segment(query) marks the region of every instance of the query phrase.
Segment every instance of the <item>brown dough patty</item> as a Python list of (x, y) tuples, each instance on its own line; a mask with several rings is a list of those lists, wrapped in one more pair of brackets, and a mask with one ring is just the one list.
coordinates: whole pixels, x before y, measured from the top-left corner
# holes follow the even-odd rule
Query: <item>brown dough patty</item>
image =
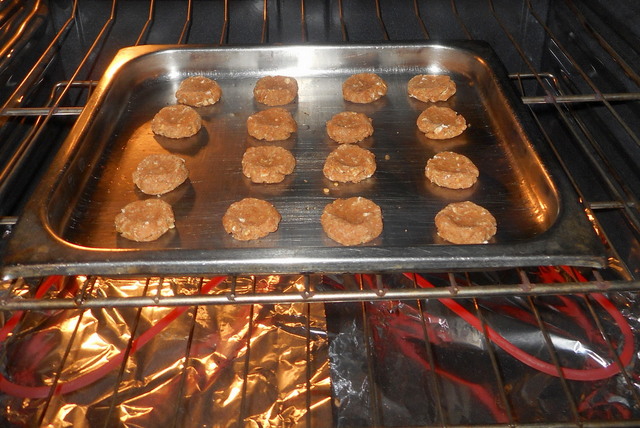
[(290, 103), (295, 99), (298, 93), (298, 85), (295, 78), (284, 76), (266, 76), (260, 79), (259, 79), (254, 88), (254, 96), (257, 102), (270, 106), (278, 106)]
[(116, 215), (115, 222), (116, 231), (126, 238), (134, 241), (145, 242), (156, 240), (162, 235), (170, 229), (174, 227), (175, 221), (173, 211), (169, 204), (159, 199), (148, 199), (131, 202), (122, 209), (120, 213)]
[(185, 181), (188, 176), (188, 171), (185, 165), (184, 159), (171, 154), (153, 154), (146, 157), (138, 164), (136, 169), (133, 173), (133, 182), (143, 193), (153, 195), (160, 195), (172, 191)]
[(212, 105), (220, 100), (222, 93), (221, 89), (217, 82), (204, 76), (192, 76), (182, 81), (175, 95), (178, 103), (196, 107), (202, 107)]
[(479, 172), (474, 163), (466, 156), (452, 152), (445, 151), (437, 154), (428, 161), (425, 168), (425, 175), (430, 181), (439, 186), (451, 189), (465, 189), (471, 187), (477, 180)]
[(275, 146), (261, 146), (259, 147), (251, 147), (246, 150), (243, 156), (242, 161), (243, 174), (255, 183), (278, 183), (284, 180), (285, 176), (292, 173), (295, 167), (296, 163), (295, 159), (291, 152), (281, 147)]
[(323, 168), (323, 172), (326, 178), (332, 181), (343, 182), (351, 182), (356, 183), (372, 176), (376, 169), (375, 155), (370, 151), (353, 144), (348, 144), (340, 146), (328, 155)]
[(347, 111), (336, 114), (327, 122), (326, 127), (327, 133), (331, 139), (339, 143), (356, 143), (372, 135), (374, 131), (372, 124), (372, 119), (361, 113)]
[(232, 235), (232, 237), (238, 240), (252, 240), (261, 238), (277, 230), (281, 217), (276, 208), (270, 203), (266, 201), (254, 198), (245, 198), (230, 205), (222, 219), (223, 226), (226, 232)]
[(497, 228), (496, 220), (490, 212), (484, 208), (469, 201), (449, 204), (436, 215), (435, 220), (438, 235), (449, 242), (456, 244), (477, 244), (486, 243), (491, 237), (495, 235)]
[(325, 206), (321, 218), (321, 223), (324, 231), (331, 239), (345, 246), (357, 245), (371, 241), (380, 235), (383, 229), (382, 213), (380, 207), (372, 201), (361, 197), (353, 197), (346, 199), (337, 199), (333, 202)]
[(446, 75), (417, 75), (410, 79), (407, 88), (409, 96), (425, 102), (430, 102), (445, 101), (456, 93), (456, 84)]
[(464, 117), (448, 107), (430, 106), (420, 114), (417, 120), (417, 125), (420, 131), (424, 132), (428, 138), (435, 139), (447, 139), (455, 137), (461, 134), (467, 127)]
[(151, 124), (152, 131), (156, 134), (170, 138), (185, 138), (195, 135), (200, 129), (202, 125), (202, 121), (200, 115), (191, 107), (184, 105), (173, 105), (162, 108), (154, 117)]
[(359, 73), (351, 76), (344, 81), (342, 86), (343, 98), (347, 101), (358, 103), (370, 103), (379, 99), (387, 94), (387, 84), (381, 77), (373, 73)]
[(261, 111), (250, 116), (247, 120), (247, 128), (249, 135), (257, 139), (269, 141), (285, 140), (290, 137), (292, 133), (297, 131), (297, 124), (288, 110), (280, 107), (276, 107)]

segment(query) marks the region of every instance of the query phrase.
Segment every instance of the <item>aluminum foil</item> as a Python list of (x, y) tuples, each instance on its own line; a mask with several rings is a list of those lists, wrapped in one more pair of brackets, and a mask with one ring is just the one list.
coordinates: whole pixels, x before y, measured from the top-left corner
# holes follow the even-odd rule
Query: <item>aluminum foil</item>
[[(3, 313), (1, 333), (11, 332), (1, 344), (0, 400), (3, 410), (0, 426), (234, 427), (343, 427), (545, 423), (574, 423), (581, 421), (640, 420), (640, 374), (639, 355), (640, 307), (637, 293), (618, 293), (613, 295), (485, 298), (460, 300), (393, 301), (318, 304), (232, 305), (179, 308), (114, 308), (60, 311), (29, 311), (13, 326), (16, 314)], [(85, 292), (97, 296), (123, 296), (193, 294), (208, 289), (208, 279), (98, 280), (84, 291), (77, 289), (84, 279), (68, 279), (50, 288), (43, 298), (68, 298)], [(304, 278), (297, 276), (239, 277), (236, 292), (254, 291), (274, 293), (305, 290)], [(375, 287), (377, 278), (364, 275), (313, 275), (311, 285), (314, 290)], [(455, 275), (457, 285), (514, 282), (507, 272)], [(574, 271), (530, 271), (537, 281), (579, 280)], [(37, 284), (20, 283), (17, 287), (0, 289), (0, 298), (34, 295)], [(390, 288), (415, 287), (413, 280), (403, 275), (383, 275), (383, 285)], [(449, 275), (421, 275), (432, 286), (451, 286)], [(229, 292), (230, 282), (224, 281), (207, 292)], [(554, 358), (568, 375), (559, 378)], [(538, 367), (529, 360), (537, 359), (548, 365)]]
[[(38, 426), (205, 427), (248, 426), (273, 427), (319, 426), (331, 418), (326, 329), (323, 305), (279, 304), (275, 305), (232, 305), (180, 308), (114, 308), (47, 312), (31, 311), (25, 314), (2, 345), (2, 394), (0, 398), (4, 412), (0, 426)], [(93, 286), (91, 293), (100, 296), (172, 295), (179, 293), (197, 293), (203, 284), (199, 279), (184, 278), (167, 280), (98, 280)], [(236, 293), (255, 288), (271, 292), (285, 291), (303, 284), (300, 275), (239, 278)], [(212, 292), (228, 292), (230, 283), (224, 282)], [(53, 294), (63, 295), (65, 288), (74, 288), (74, 284), (68, 284)], [(60, 389), (49, 397), (52, 383)]]
[[(460, 306), (443, 304), (445, 300), (376, 302), (326, 305), (327, 322), (330, 334), (330, 354), (332, 387), (336, 405), (334, 410), (335, 426), (400, 426), (528, 423), (627, 420), (640, 418), (640, 367), (638, 363), (638, 334), (640, 326), (640, 308), (637, 294), (616, 294), (605, 299), (614, 303), (619, 319), (614, 319), (599, 303), (590, 296), (588, 305), (583, 296), (522, 298), (498, 298), (456, 301)], [(547, 374), (524, 363), (524, 353), (551, 364), (555, 356), (562, 367), (576, 369), (569, 376), (583, 376), (583, 380), (561, 380), (557, 373)], [(484, 328), (477, 329), (459, 315), (464, 311), (483, 320), (487, 326), (522, 351), (514, 357), (484, 335)], [(372, 286), (375, 280), (341, 276), (325, 278), (323, 286), (334, 289)], [(591, 312), (592, 308), (625, 367), (627, 377), (620, 373), (614, 356)], [(414, 287), (406, 277), (394, 275), (382, 277), (386, 287)], [(470, 280), (496, 282), (495, 274), (477, 274), (471, 278), (463, 276), (457, 278), (459, 286)], [(450, 286), (448, 275), (426, 277), (435, 285)], [(543, 331), (554, 346), (554, 356), (550, 354)], [(596, 371), (613, 366), (611, 377)], [(627, 335), (623, 334), (618, 321), (628, 325)], [(536, 311), (542, 320), (543, 330), (536, 322)]]

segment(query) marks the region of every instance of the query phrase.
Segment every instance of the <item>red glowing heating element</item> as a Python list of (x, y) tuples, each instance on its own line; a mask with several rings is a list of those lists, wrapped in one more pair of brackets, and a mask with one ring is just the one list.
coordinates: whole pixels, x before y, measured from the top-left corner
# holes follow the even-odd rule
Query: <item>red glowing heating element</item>
[[(75, 379), (57, 385), (54, 394), (65, 394), (89, 385), (97, 381), (109, 373), (121, 364), (126, 355), (125, 351), (121, 351), (102, 366)], [(130, 354), (135, 353), (137, 349), (146, 344), (188, 309), (188, 307), (176, 307), (155, 324), (131, 342)], [(19, 385), (10, 381), (0, 374), (0, 391), (10, 395), (25, 398), (44, 398), (48, 396), (51, 388), (47, 386), (39, 386), (35, 387)], [(36, 292), (35, 297), (40, 298), (52, 287), (56, 287), (60, 292), (63, 282), (60, 276), (51, 276), (44, 280)], [(23, 316), (23, 311), (17, 311), (0, 330), (0, 341), (4, 341)], [(205, 294), (222, 283), (227, 277), (215, 277), (202, 286), (200, 293)]]
[[(529, 354), (514, 345), (489, 326), (486, 326), (487, 334), (492, 341), (506, 352), (523, 363), (539, 371), (552, 376), (560, 376), (556, 367)], [(597, 293), (589, 295), (603, 307), (615, 321), (622, 334), (624, 341), (623, 349), (620, 355), (620, 360), (623, 367), (627, 366), (633, 358), (634, 344), (634, 338), (630, 326), (622, 315), (604, 295)], [(569, 380), (586, 381), (593, 381), (605, 379), (620, 373), (622, 368), (613, 363), (606, 367), (581, 369), (574, 369), (561, 367), (562, 376)], [(565, 272), (571, 279), (583, 282), (587, 280), (580, 273), (573, 269), (566, 267), (559, 267), (560, 271), (552, 268), (540, 267), (540, 276), (543, 282), (567, 282), (567, 279), (559, 272)], [(442, 298), (438, 300), (463, 319), (481, 333), (483, 329), (481, 321), (453, 299)], [(561, 310), (574, 319), (583, 327), (589, 327), (587, 322), (575, 303), (563, 296), (558, 296), (565, 305)], [(420, 275), (406, 273), (405, 276), (415, 281), (418, 286), (425, 288), (434, 288), (433, 284)]]

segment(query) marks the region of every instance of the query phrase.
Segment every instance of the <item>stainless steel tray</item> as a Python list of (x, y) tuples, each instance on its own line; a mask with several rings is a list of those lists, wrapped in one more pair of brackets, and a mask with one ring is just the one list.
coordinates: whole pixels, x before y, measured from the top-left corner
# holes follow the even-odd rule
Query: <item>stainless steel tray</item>
[[(605, 263), (604, 251), (571, 186), (532, 124), (497, 57), (486, 44), (478, 42), (454, 42), (443, 44), (324, 45), (239, 47), (147, 46), (125, 48), (117, 54), (17, 224), (4, 258), (3, 275), (7, 277), (53, 274), (152, 274), (354, 272), (496, 268), (516, 266), (558, 264), (600, 267)], [(293, 151), (298, 163), (295, 172), (279, 185), (252, 184), (241, 174), (240, 159), (247, 146), (265, 144), (246, 135), (246, 117), (264, 107), (253, 102), (252, 89), (258, 77), (276, 74), (293, 76), (299, 81), (299, 100), (287, 107), (299, 123), (298, 133), (279, 144)], [(147, 153), (172, 152), (185, 158), (191, 174), (188, 182), (162, 198), (174, 207), (177, 227), (152, 243), (135, 243), (118, 236), (114, 228), (114, 217), (126, 203), (145, 197), (132, 185), (131, 172)], [(360, 143), (375, 153), (379, 168), (373, 178), (361, 183), (333, 185), (322, 176), (323, 159), (337, 146), (326, 136), (325, 121), (342, 110), (360, 111), (373, 118), (374, 136)], [(153, 136), (149, 122), (161, 107), (175, 103), (174, 93), (182, 78), (200, 73), (216, 79), (224, 90), (220, 104), (199, 110), (206, 126), (195, 137), (176, 141)], [(448, 73), (457, 84), (458, 93), (444, 104), (461, 113), (471, 125), (461, 136), (445, 141), (429, 140), (415, 128), (416, 117), (428, 105), (406, 96), (406, 83), (415, 73)], [(370, 244), (344, 248), (325, 236), (318, 220), (324, 206), (335, 198), (358, 195), (370, 198), (381, 206), (384, 218), (384, 233)], [(447, 203), (469, 199), (487, 208), (497, 217), (498, 233), (487, 245), (449, 245), (436, 236), (433, 217)], [(224, 232), (220, 220), (229, 204), (249, 195), (271, 201), (283, 215), (279, 231), (255, 242), (237, 242)], [(471, 157), (480, 169), (479, 181), (471, 190), (444, 190), (429, 183), (423, 173), (426, 160), (441, 150), (453, 150)], [(341, 100), (341, 82), (356, 72), (378, 72), (389, 84), (387, 97), (370, 105), (355, 105)]]

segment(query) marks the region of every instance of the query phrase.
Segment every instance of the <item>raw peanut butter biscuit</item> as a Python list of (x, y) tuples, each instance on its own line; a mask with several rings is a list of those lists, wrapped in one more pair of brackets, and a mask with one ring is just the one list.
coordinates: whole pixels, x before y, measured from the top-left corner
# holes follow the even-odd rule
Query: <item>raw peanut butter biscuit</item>
[(188, 176), (188, 170), (186, 167), (184, 159), (171, 154), (153, 154), (144, 158), (138, 165), (132, 176), (134, 184), (145, 194), (154, 195), (160, 195), (172, 191), (184, 182)]
[(170, 138), (184, 138), (193, 136), (199, 131), (202, 125), (202, 121), (200, 115), (191, 107), (184, 105), (173, 105), (162, 108), (154, 117), (151, 124), (152, 131), (156, 134)]
[(464, 117), (448, 107), (430, 106), (420, 114), (417, 120), (417, 125), (420, 131), (425, 133), (428, 138), (435, 139), (447, 139), (455, 137), (461, 134), (467, 127)]
[(439, 186), (451, 189), (465, 189), (471, 187), (477, 180), (479, 173), (478, 169), (472, 161), (468, 157), (452, 152), (445, 151), (437, 154), (428, 161), (425, 168), (425, 175), (430, 181)]
[(454, 244), (477, 244), (486, 243), (489, 239), (495, 235), (497, 229), (496, 220), (490, 212), (484, 208), (469, 201), (449, 204), (436, 215), (435, 220), (438, 235), (442, 238)]
[(409, 96), (424, 102), (430, 102), (445, 101), (456, 93), (456, 84), (446, 75), (417, 75), (410, 79), (407, 88)]
[(356, 143), (372, 135), (374, 131), (372, 124), (372, 119), (361, 113), (345, 111), (334, 115), (326, 124), (327, 133), (331, 139), (339, 143)]
[(373, 153), (356, 145), (350, 144), (340, 146), (328, 155), (323, 168), (323, 172), (326, 178), (330, 180), (344, 183), (348, 182), (357, 183), (372, 176), (376, 169), (376, 164), (375, 157)]
[(259, 79), (254, 88), (254, 96), (257, 102), (270, 106), (278, 106), (291, 103), (296, 97), (298, 93), (298, 85), (295, 78), (284, 76), (266, 76), (260, 79)]
[(346, 199), (337, 199), (333, 202), (325, 206), (321, 218), (321, 223), (324, 231), (331, 239), (345, 246), (357, 245), (371, 241), (380, 235), (383, 229), (382, 213), (380, 207), (372, 201), (361, 197), (353, 197)]
[(266, 201), (254, 198), (246, 198), (236, 202), (232, 203), (224, 215), (222, 221), (225, 231), (230, 234), (236, 239), (242, 241), (259, 239), (277, 230), (281, 217), (276, 208), (270, 203)]
[(343, 98), (347, 101), (364, 104), (365, 103), (370, 103), (379, 99), (387, 94), (387, 84), (381, 77), (373, 73), (359, 73), (351, 76), (344, 81), (342, 86)]
[(297, 125), (293, 117), (286, 109), (279, 107), (276, 107), (261, 111), (250, 116), (247, 120), (247, 128), (249, 135), (257, 139), (269, 141), (273, 141), (284, 140), (290, 137), (292, 133), (297, 132)]
[(285, 176), (292, 173), (295, 167), (296, 163), (295, 159), (291, 152), (281, 147), (275, 146), (261, 146), (259, 147), (251, 147), (246, 150), (243, 156), (242, 163), (243, 174), (255, 183), (278, 183), (284, 180)]
[(221, 89), (217, 82), (204, 76), (192, 76), (182, 81), (175, 95), (178, 103), (196, 107), (202, 107), (212, 105), (216, 103), (220, 100), (222, 93)]
[(116, 231), (126, 238), (134, 241), (143, 242), (153, 241), (157, 239), (171, 228), (174, 228), (175, 221), (173, 211), (169, 204), (159, 199), (149, 199), (132, 202), (125, 206), (115, 218), (115, 225)]

